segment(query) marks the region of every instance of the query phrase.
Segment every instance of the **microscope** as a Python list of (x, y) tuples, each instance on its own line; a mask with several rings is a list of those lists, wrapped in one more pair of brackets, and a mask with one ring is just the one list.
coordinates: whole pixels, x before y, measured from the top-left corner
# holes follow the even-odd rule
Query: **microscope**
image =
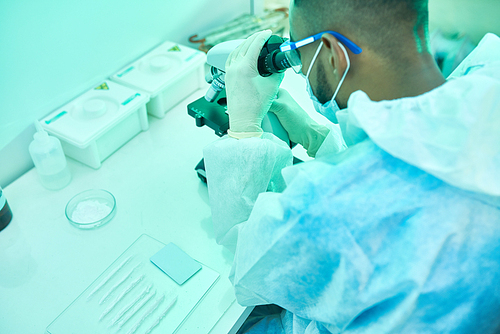
[[(227, 111), (227, 102), (225, 88), (225, 64), (229, 54), (241, 44), (244, 40), (241, 39), (224, 42), (216, 45), (209, 50), (207, 54), (207, 62), (210, 67), (205, 79), (211, 85), (204, 97), (202, 97), (188, 105), (188, 114), (194, 118), (198, 127), (205, 125), (214, 130), (216, 134), (221, 137), (226, 134), (229, 127), (229, 117)], [(257, 67), (260, 75), (264, 77), (283, 72), (291, 66), (284, 54), (280, 51), (279, 47), (286, 40), (276, 35), (272, 35), (264, 45), (258, 58), (258, 62)], [(267, 113), (262, 122), (262, 126), (263, 131), (272, 133), (286, 143), (292, 148), (295, 144), (290, 142), (288, 135), (276, 117), (273, 113)], [(207, 182), (203, 158), (195, 168), (199, 177), (203, 182)], [(294, 157), (294, 163), (301, 161)]]

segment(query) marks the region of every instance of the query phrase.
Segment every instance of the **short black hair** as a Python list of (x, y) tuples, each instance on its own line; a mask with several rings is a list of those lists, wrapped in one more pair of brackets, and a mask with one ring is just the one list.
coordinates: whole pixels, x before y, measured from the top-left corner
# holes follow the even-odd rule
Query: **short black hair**
[(419, 52), (428, 51), (428, 0), (294, 0), (294, 7), (300, 10), (310, 29), (312, 34), (327, 30), (337, 31), (356, 42), (372, 49), (381, 54), (391, 57), (392, 52), (410, 39), (415, 42), (415, 46)]

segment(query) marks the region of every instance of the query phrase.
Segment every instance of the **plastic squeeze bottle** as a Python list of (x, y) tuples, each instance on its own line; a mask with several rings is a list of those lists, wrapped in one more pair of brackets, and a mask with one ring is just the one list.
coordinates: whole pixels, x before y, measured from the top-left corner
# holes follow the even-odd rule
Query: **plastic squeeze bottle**
[(44, 187), (51, 190), (56, 190), (61, 189), (68, 185), (71, 180), (71, 175), (68, 168), (66, 159), (60, 142), (58, 138), (49, 135), (41, 126), (37, 120), (35, 124), (37, 131), (34, 135), (34, 139), (29, 146), (29, 151), (35, 166), (41, 182)]

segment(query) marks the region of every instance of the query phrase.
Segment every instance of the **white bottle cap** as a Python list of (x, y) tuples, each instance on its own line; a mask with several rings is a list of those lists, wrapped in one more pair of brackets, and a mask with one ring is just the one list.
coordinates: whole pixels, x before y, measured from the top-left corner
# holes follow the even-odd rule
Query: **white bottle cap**
[(34, 135), (34, 139), (39, 142), (44, 143), (49, 141), (49, 137), (47, 132), (43, 131), (44, 132), (36, 132)]
[(47, 132), (42, 128), (41, 124), (37, 121), (34, 121), (37, 132), (36, 131), (33, 137), (36, 141), (43, 143), (45, 143), (49, 141), (49, 136)]

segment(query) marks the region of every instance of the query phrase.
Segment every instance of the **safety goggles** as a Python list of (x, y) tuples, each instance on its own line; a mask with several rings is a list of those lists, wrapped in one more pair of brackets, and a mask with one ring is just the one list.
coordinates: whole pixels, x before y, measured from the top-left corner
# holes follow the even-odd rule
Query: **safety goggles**
[(355, 54), (360, 54), (363, 50), (347, 38), (341, 34), (333, 31), (324, 31), (295, 42), (291, 42), (290, 40), (283, 42), (280, 47), (280, 51), (284, 53), (288, 61), (293, 69), (296, 73), (300, 73), (302, 66), (302, 62), (299, 53), (297, 49), (304, 46), (312, 43), (320, 39), (323, 34), (328, 33), (335, 37), (352, 52)]

